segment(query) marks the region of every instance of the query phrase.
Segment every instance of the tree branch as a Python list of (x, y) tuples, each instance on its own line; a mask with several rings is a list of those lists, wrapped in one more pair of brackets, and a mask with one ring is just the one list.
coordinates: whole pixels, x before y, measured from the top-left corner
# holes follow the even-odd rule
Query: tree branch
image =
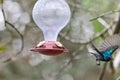
[(99, 80), (103, 80), (103, 79), (105, 72), (107, 66), (107, 62), (105, 62), (103, 66), (102, 71), (99, 77)]
[[(15, 28), (15, 26), (9, 22), (7, 21), (5, 21), (5, 23), (11, 26), (19, 35), (20, 36), (22, 45), (21, 44), (20, 52), (19, 50), (16, 54), (16, 56), (20, 54), (22, 51), (24, 47), (24, 40), (23, 35), (19, 32), (17, 28)], [(6, 60), (3, 62), (7, 62), (13, 60), (10, 58)]]
[(112, 10), (114, 11), (110, 11), (102, 14), (94, 18), (90, 19), (90, 21), (96, 20), (97, 19), (101, 17), (103, 17), (110, 14), (117, 12), (120, 12), (120, 10)]
[[(16, 54), (16, 56), (20, 54), (22, 51), (24, 47), (24, 40), (23, 36), (15, 26), (6, 20), (5, 15), (5, 13), (3, 7), (3, 3), (2, 5), (2, 10), (5, 21), (5, 27), (7, 23), (9, 25), (19, 34), (19, 37), (20, 35), (22, 46), (21, 44), (20, 52), (19, 50)], [(10, 58), (6, 60), (3, 62), (7, 62), (12, 60), (12, 58)]]
[[(106, 28), (101, 31), (101, 33), (97, 34), (92, 39), (90, 39), (87, 41), (86, 42), (80, 42), (80, 41), (77, 41), (73, 39), (71, 39), (63, 33), (61, 33), (59, 34), (60, 36), (73, 43), (84, 45), (91, 43), (91, 41), (94, 41), (96, 39), (99, 38), (101, 35), (105, 34), (109, 30), (109, 28)], [(111, 28), (111, 27), (110, 27)]]

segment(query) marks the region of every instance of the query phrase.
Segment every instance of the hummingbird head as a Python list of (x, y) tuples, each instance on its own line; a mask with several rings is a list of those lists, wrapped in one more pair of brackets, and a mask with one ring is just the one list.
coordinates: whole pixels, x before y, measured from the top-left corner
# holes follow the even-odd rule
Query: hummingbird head
[(107, 61), (110, 61), (112, 58), (112, 56), (110, 55), (109, 55), (106, 57), (103, 58)]

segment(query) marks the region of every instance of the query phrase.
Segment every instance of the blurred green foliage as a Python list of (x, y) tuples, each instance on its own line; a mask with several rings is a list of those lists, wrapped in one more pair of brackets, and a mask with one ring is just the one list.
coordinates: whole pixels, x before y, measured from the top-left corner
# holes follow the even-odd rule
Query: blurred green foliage
[(2, 52), (6, 50), (6, 46), (1, 46), (0, 44), (0, 52)]
[(0, 4), (3, 3), (3, 0), (0, 0)]
[[(94, 14), (104, 12), (111, 10), (113, 10), (117, 8), (117, 7), (116, 3), (120, 0), (116, 1), (112, 0), (107, 1), (109, 0), (84, 0), (83, 3), (84, 6), (88, 9), (92, 11), (95, 11), (96, 13)], [(111, 6), (112, 4), (112, 8)], [(99, 12), (97, 12), (97, 11), (98, 11)]]
[(95, 33), (97, 33), (101, 32), (104, 28), (104, 26), (97, 20), (96, 20), (92, 21), (92, 22), (94, 29)]

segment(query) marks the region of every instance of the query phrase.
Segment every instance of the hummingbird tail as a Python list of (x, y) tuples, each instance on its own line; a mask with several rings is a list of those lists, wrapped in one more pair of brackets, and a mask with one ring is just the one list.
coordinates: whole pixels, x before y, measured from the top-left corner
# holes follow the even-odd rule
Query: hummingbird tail
[(97, 58), (100, 56), (98, 55), (100, 54), (89, 52)]

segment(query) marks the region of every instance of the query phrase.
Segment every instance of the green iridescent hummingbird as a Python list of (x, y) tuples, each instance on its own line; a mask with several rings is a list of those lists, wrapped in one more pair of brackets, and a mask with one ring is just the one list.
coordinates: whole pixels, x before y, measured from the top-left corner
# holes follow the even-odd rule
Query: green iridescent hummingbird
[(114, 35), (113, 35), (105, 39), (102, 43), (99, 48), (96, 48), (93, 44), (92, 42), (92, 46), (96, 52), (95, 53), (91, 52), (90, 53), (94, 55), (96, 58), (96, 62), (99, 66), (100, 65), (100, 61), (108, 62), (108, 61), (112, 60), (112, 55), (120, 46), (120, 35), (116, 34)]

